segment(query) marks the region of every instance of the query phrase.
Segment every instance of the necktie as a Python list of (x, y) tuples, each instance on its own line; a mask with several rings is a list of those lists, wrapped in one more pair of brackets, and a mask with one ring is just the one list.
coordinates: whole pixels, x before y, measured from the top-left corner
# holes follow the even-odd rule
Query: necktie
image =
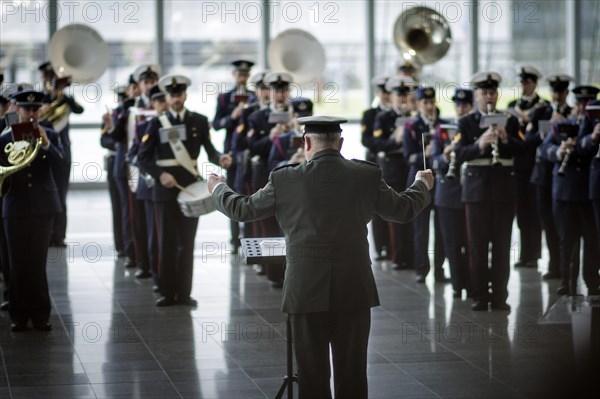
[(180, 124), (182, 123), (181, 119), (179, 115), (180, 114), (176, 114), (175, 120), (175, 124), (179, 125)]

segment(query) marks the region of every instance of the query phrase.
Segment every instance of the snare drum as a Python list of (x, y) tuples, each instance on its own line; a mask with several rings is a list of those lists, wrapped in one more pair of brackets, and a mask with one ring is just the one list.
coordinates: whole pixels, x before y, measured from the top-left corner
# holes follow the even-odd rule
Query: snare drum
[(202, 215), (207, 214), (215, 210), (210, 193), (209, 193), (207, 181), (198, 181), (186, 187), (187, 192), (182, 190), (178, 195), (177, 200), (184, 215), (188, 217), (198, 217)]

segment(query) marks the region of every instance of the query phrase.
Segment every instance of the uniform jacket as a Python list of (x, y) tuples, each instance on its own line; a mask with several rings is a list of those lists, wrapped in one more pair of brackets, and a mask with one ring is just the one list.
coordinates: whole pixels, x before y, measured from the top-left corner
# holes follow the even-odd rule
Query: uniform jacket
[[(161, 143), (159, 133), (161, 126), (159, 118), (153, 118), (149, 123), (148, 127), (141, 141), (138, 156), (138, 164), (143, 173), (148, 173), (154, 177), (156, 182), (153, 188), (154, 200), (160, 202), (175, 201), (179, 192), (177, 188), (167, 188), (160, 184), (160, 176), (164, 171), (172, 174), (180, 185), (184, 187), (190, 185), (198, 179), (181, 166), (163, 167), (157, 165), (156, 160), (175, 159), (169, 143)], [(186, 127), (186, 133), (187, 139), (183, 142), (192, 160), (198, 160), (202, 146), (207, 153), (209, 161), (218, 165), (221, 154), (214, 147), (210, 139), (208, 119), (203, 115), (186, 110), (183, 122)], [(175, 120), (170, 112), (165, 113), (174, 126)]]
[(273, 170), (277, 167), (286, 165), (291, 158), (298, 150), (292, 146), (293, 141), (293, 137), (297, 136), (296, 132), (292, 130), (292, 131), (286, 133), (275, 138), (275, 139), (271, 148), (268, 161), (269, 171)]
[(267, 185), (250, 197), (238, 195), (225, 185), (218, 185), (213, 194), (213, 201), (218, 209), (233, 220), (246, 222), (276, 216), (285, 236), (287, 259), (283, 291), (282, 311), (293, 314), (326, 311), (365, 309), (379, 305), (377, 290), (371, 268), (367, 235), (367, 224), (375, 212), (386, 220), (406, 223), (415, 218), (430, 202), (430, 195), (424, 183), (417, 182), (403, 193), (394, 192), (382, 179), (381, 170), (374, 164), (363, 161), (352, 161), (344, 159), (338, 151), (328, 150), (316, 153), (311, 161), (275, 169), (271, 174)]
[[(213, 128), (216, 130), (225, 129), (226, 133), (224, 143), (224, 152), (227, 153), (231, 150), (231, 141), (236, 128), (239, 122), (231, 118), (231, 114), (237, 105), (234, 100), (239, 89), (235, 88), (220, 94), (219, 94), (217, 102), (217, 107), (213, 123)], [(248, 96), (254, 96), (254, 92), (250, 91), (245, 91)]]
[[(29, 166), (12, 175), (4, 182), (3, 213), (3, 218), (20, 218), (32, 215), (45, 215), (63, 212), (53, 171), (66, 166), (65, 155), (61, 146), (58, 134), (50, 129), (45, 129), (51, 144), (47, 150), (40, 149), (37, 156)], [(0, 134), (0, 148), (4, 149), (8, 143), (13, 142), (11, 129)], [(8, 158), (4, 151), (0, 151), (0, 163), (4, 166), (9, 166)]]
[[(581, 147), (576, 146), (570, 156), (567, 164), (565, 176), (558, 176), (558, 170), (560, 169), (562, 162), (556, 154), (561, 142), (568, 139), (559, 133), (558, 128), (559, 123), (554, 122), (552, 126), (552, 132), (545, 139), (540, 148), (540, 153), (543, 158), (553, 163), (552, 194), (553, 199), (559, 201), (584, 202), (589, 201), (589, 159), (581, 149)], [(577, 118), (571, 118), (560, 123), (572, 124), (577, 123)]]
[(599, 144), (592, 142), (591, 137), (594, 127), (599, 121), (590, 119), (590, 117), (586, 116), (581, 127), (578, 139), (578, 146), (585, 157), (589, 159), (590, 164), (589, 179), (589, 198), (592, 200), (600, 200), (600, 169)]
[(457, 160), (455, 163), (455, 179), (447, 179), (446, 175), (449, 169), (449, 162), (447, 162), (443, 154), (444, 147), (450, 144), (451, 141), (447, 134), (438, 129), (431, 143), (432, 147), (431, 156), (431, 164), (435, 174), (436, 180), (434, 196), (434, 206), (453, 209), (463, 209), (464, 205), (461, 199), (462, 193), (462, 188), (460, 182), (460, 165)]
[[(548, 161), (541, 157), (540, 150), (543, 139), (539, 131), (539, 121), (550, 120), (553, 114), (553, 109), (551, 105), (539, 108), (532, 112), (526, 134), (526, 144), (528, 148), (535, 148), (536, 152), (535, 161), (531, 175), (530, 182), (538, 186), (549, 187), (552, 183), (552, 175), (553, 163)], [(572, 108), (567, 105), (559, 112), (566, 117), (570, 115)]]
[(402, 143), (396, 143), (394, 135), (396, 128), (396, 119), (404, 115), (398, 114), (393, 108), (391, 110), (379, 113), (375, 118), (372, 146), (375, 153), (384, 152), (384, 157), (379, 159), (385, 181), (392, 184), (404, 187), (407, 181), (408, 166), (403, 156), (403, 147)]
[[(462, 202), (515, 202), (516, 188), (515, 174), (513, 168), (509, 166), (466, 166), (461, 168)], [(485, 158), (492, 159), (492, 146), (488, 146), (482, 154), (476, 140), (488, 129), (479, 127), (482, 115), (478, 109), (458, 119), (458, 130), (460, 137), (456, 147), (457, 161), (462, 164), (468, 161)], [(508, 143), (502, 143), (499, 139), (499, 158), (504, 159), (512, 159), (517, 154), (524, 150), (525, 142), (519, 135), (518, 120), (511, 115), (505, 128), (508, 136)]]
[(374, 147), (373, 136), (375, 121), (376, 116), (384, 110), (379, 106), (377, 107), (368, 109), (364, 111), (361, 120), (361, 142), (367, 149), (369, 154), (372, 156), (376, 155), (376, 151)]
[[(409, 169), (407, 182), (413, 182), (418, 170), (423, 170), (423, 158), (422, 133), (429, 133), (430, 129), (428, 125), (424, 120), (420, 114), (415, 118), (405, 124), (405, 132), (403, 136), (403, 150), (404, 157), (409, 166)], [(435, 120), (435, 126), (436, 134), (439, 130), (439, 124), (448, 122), (445, 120)], [(431, 166), (430, 160), (427, 159), (429, 169)]]

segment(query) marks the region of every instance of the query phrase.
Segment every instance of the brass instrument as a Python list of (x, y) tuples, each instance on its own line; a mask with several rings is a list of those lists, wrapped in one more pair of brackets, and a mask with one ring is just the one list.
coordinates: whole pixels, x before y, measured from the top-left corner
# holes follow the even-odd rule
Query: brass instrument
[(448, 171), (445, 176), (446, 179), (451, 180), (455, 180), (456, 178), (456, 153), (453, 149), (450, 154), (450, 159)]
[[(492, 165), (500, 165), (501, 163), (499, 156), (499, 139), (496, 133), (496, 137), (495, 142), (492, 143)], [(487, 111), (488, 115), (493, 113), (493, 107), (491, 103), (487, 103)], [(492, 129), (495, 131), (496, 126), (492, 124)]]
[(64, 128), (63, 123), (68, 117), (70, 113), (70, 108), (68, 104), (63, 101), (64, 97), (65, 96), (61, 95), (50, 103), (49, 107), (40, 113), (39, 120), (46, 120), (52, 123), (53, 126), (56, 131), (60, 131)]
[(405, 11), (396, 19), (393, 30), (394, 43), (404, 59), (412, 64), (419, 70), (423, 65), (435, 63), (447, 53), (452, 43), (452, 39), (450, 26), (445, 18), (437, 12), (427, 7), (414, 7)]
[(12, 166), (0, 166), (0, 196), (2, 196), (2, 186), (6, 178), (13, 174), (14, 174), (31, 164), (36, 157), (42, 145), (42, 139), (38, 138), (35, 143), (35, 145), (32, 149), (31, 143), (27, 141), (20, 141), (12, 143), (13, 142), (7, 144), (4, 149), (5, 153), (8, 154), (8, 159)]
[(278, 34), (270, 43), (268, 47), (268, 59), (270, 70), (277, 71), (284, 71), (290, 73), (294, 79), (294, 83), (301, 85), (320, 81), (324, 70), (326, 61), (324, 48), (316, 38), (310, 33), (306, 31), (298, 29), (288, 29)]

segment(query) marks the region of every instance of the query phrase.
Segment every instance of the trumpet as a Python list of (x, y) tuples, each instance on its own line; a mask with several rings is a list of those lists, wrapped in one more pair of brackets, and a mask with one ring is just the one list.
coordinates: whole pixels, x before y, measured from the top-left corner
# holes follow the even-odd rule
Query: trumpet
[(456, 153), (453, 149), (450, 154), (450, 159), (448, 171), (445, 176), (446, 179), (451, 180), (455, 180), (456, 178)]
[[(495, 142), (491, 144), (492, 146), (492, 165), (500, 165), (501, 163), (500, 159), (499, 158), (499, 140), (497, 134), (496, 137)], [(487, 113), (490, 114), (493, 112), (493, 107), (491, 103), (487, 103)], [(492, 124), (492, 129), (495, 131), (496, 126)]]

